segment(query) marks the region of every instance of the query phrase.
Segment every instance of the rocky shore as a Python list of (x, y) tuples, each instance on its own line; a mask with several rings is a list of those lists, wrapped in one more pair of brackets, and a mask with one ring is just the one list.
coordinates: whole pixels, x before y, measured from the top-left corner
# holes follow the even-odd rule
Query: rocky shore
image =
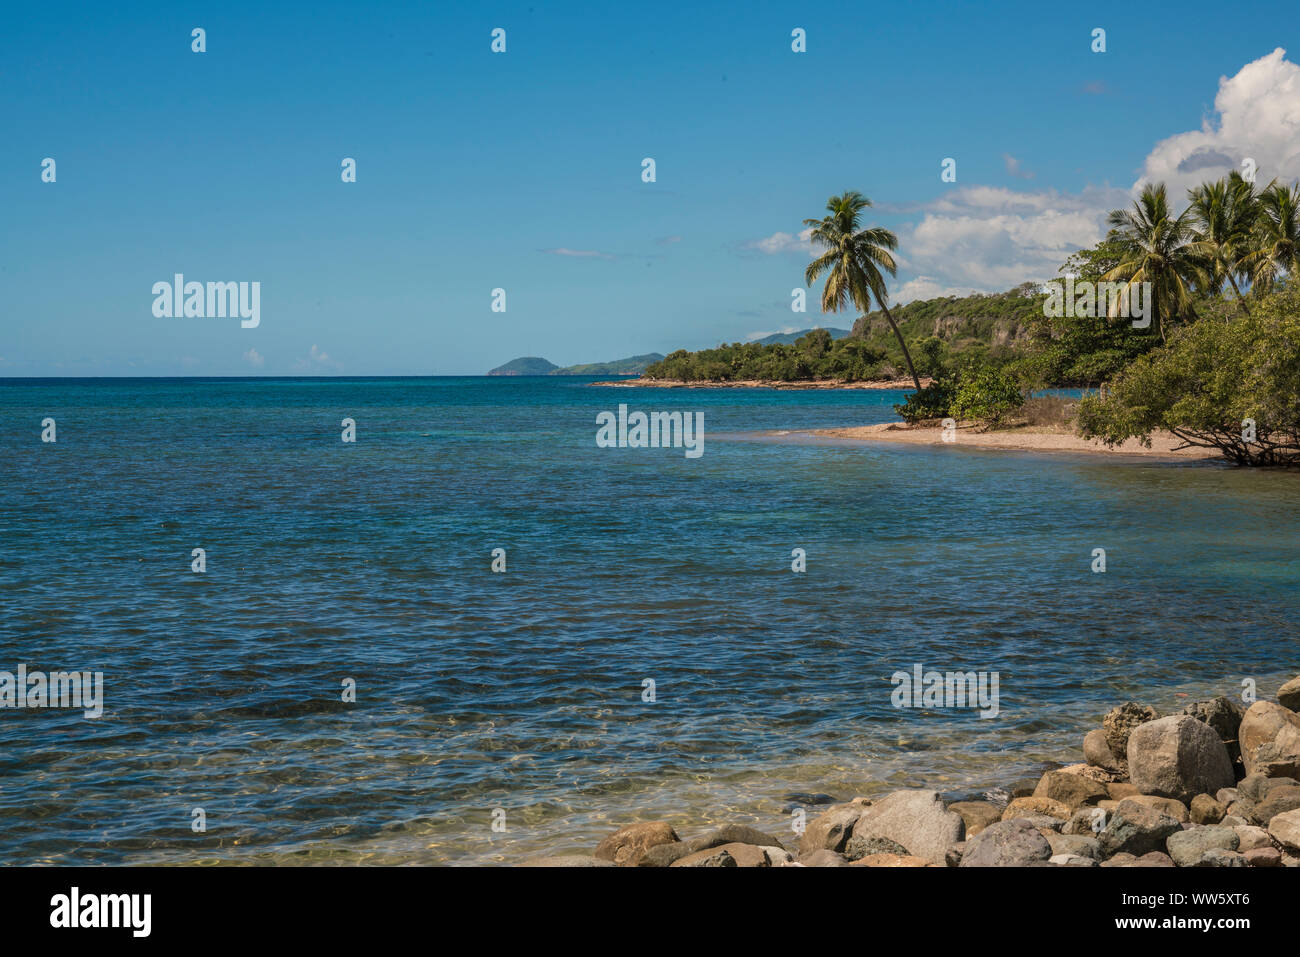
[(609, 835), (588, 855), (539, 858), (523, 862), (527, 866), (740, 867), (977, 867), (1020, 866), (1120, 867), (1300, 867), (1300, 680), (1297, 676), (1279, 690), (1276, 701), (1257, 701), (1245, 708), (1227, 696), (1193, 704), (1178, 713), (1161, 716), (1149, 706), (1128, 702), (1112, 709), (1082, 741), (1083, 761), (1045, 771), (1040, 778), (1014, 783), (996, 795), (1006, 800), (947, 800), (935, 790), (900, 790), (874, 800), (864, 797), (795, 811), (789, 840), (739, 823), (683, 841), (670, 821), (633, 822)]

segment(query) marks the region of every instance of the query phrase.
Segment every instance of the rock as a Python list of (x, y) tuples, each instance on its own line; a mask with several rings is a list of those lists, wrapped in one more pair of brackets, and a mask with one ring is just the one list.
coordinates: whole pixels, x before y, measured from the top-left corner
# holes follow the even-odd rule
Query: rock
[(1272, 846), (1267, 831), (1263, 828), (1251, 825), (1233, 827), (1239, 839), (1238, 850), (1244, 852), (1258, 848)]
[(1179, 822), (1172, 817), (1146, 805), (1137, 803), (1131, 799), (1124, 799), (1110, 815), (1105, 827), (1098, 837), (1102, 852), (1107, 857), (1123, 852), (1139, 855), (1161, 850), (1170, 835), (1180, 830)]
[(1012, 799), (1032, 796), (1037, 786), (1038, 778), (1024, 778), (1012, 784), (1008, 790)]
[(1268, 777), (1295, 777), (1300, 775), (1300, 715), (1276, 703), (1257, 701), (1245, 712), (1239, 732), (1243, 764), (1247, 774), (1261, 773)]
[(1180, 801), (1170, 798), (1140, 794), (1129, 799), (1153, 808), (1171, 816), (1180, 823), (1187, 823), (1190, 818), (1188, 807)]
[(1050, 857), (1048, 862), (1058, 866), (1091, 867), (1095, 867), (1099, 866), (1098, 861), (1094, 859), (1077, 855), (1065, 854), (1061, 854)]
[(1106, 786), (1109, 799), (1117, 801), (1140, 794), (1137, 788), (1130, 782), (1125, 781), (1119, 782), (1111, 783)]
[(1114, 758), (1126, 762), (1128, 758), (1128, 740), (1133, 729), (1158, 717), (1158, 713), (1153, 708), (1132, 702), (1127, 702), (1112, 709), (1103, 717), (1103, 729), (1108, 746)]
[(726, 852), (734, 859), (737, 867), (770, 867), (770, 861), (762, 846), (733, 842), (711, 848)]
[(1253, 806), (1249, 811), (1247, 817), (1252, 823), (1266, 828), (1271, 819), (1280, 814), (1300, 808), (1300, 786), (1283, 786), (1269, 789), (1263, 801)]
[(1231, 826), (1235, 828), (1248, 825), (1250, 823), (1243, 817), (1236, 816), (1230, 813), (1223, 818), (1219, 823), (1223, 826)]
[(1106, 732), (1100, 729), (1095, 729), (1086, 734), (1083, 743), (1083, 750), (1085, 761), (1091, 766), (1099, 768), (1109, 772), (1122, 773), (1126, 772), (1126, 759), (1117, 758), (1112, 752), (1108, 743)]
[(948, 810), (958, 813), (962, 817), (965, 827), (965, 835), (969, 837), (977, 834), (990, 824), (1001, 820), (1002, 814), (1002, 809), (988, 801), (961, 801), (948, 805)]
[(1244, 856), (1233, 851), (1218, 848), (1208, 850), (1197, 862), (1194, 866), (1201, 867), (1238, 867), (1243, 868), (1249, 866)]
[(1217, 791), (1214, 796), (1218, 802), (1226, 807), (1235, 802), (1238, 798), (1238, 789), (1234, 787), (1232, 788), (1222, 788)]
[(864, 834), (855, 834), (847, 841), (843, 854), (851, 862), (871, 855), (884, 853), (905, 856), (909, 854), (907, 848), (888, 838), (868, 836)]
[(945, 851), (945, 864), (949, 867), (955, 867), (959, 866), (966, 847), (966, 841), (951, 844)]
[(782, 847), (774, 846), (765, 846), (761, 848), (766, 856), (770, 867), (778, 867), (793, 863), (795, 859), (792, 854)]
[(1240, 724), (1244, 711), (1236, 701), (1225, 696), (1221, 696), (1208, 701), (1195, 703), (1185, 708), (1183, 713), (1208, 725), (1219, 737), (1224, 744), (1231, 761), (1235, 763), (1240, 757), (1238, 738)]
[(723, 826), (687, 842), (693, 852), (731, 843), (736, 843), (750, 845), (783, 847), (780, 839), (770, 834), (745, 825), (732, 825)]
[(804, 854), (815, 850), (824, 849), (837, 852), (842, 850), (850, 835), (854, 825), (865, 810), (864, 806), (850, 803), (833, 806), (808, 823), (799, 845), (801, 861)]
[(924, 858), (908, 855), (901, 855), (890, 853), (878, 853), (863, 857), (853, 862), (850, 866), (879, 867), (925, 867), (930, 866), (931, 862)]
[(593, 853), (595, 858), (612, 862), (621, 866), (636, 866), (649, 849), (656, 846), (679, 842), (679, 838), (671, 825), (663, 821), (655, 821), (631, 824), (621, 828), (601, 841)]
[(644, 867), (669, 867), (677, 860), (694, 852), (690, 845), (684, 841), (671, 844), (661, 845), (650, 848), (639, 860), (637, 866)]
[(580, 867), (612, 867), (616, 866), (613, 862), (584, 855), (561, 855), (556, 856), (532, 858), (523, 861), (517, 866), (526, 867), (559, 867), (563, 868)]
[(808, 867), (838, 867), (847, 866), (848, 862), (842, 855), (828, 849), (815, 849), (807, 854), (801, 854), (797, 861), (800, 865)]
[(689, 854), (674, 861), (670, 866), (675, 867), (737, 867), (738, 863), (725, 847), (710, 847), (710, 848)]
[(862, 811), (852, 830), (852, 836), (887, 838), (903, 846), (912, 855), (924, 858), (931, 862), (942, 865), (947, 847), (965, 837), (963, 817), (944, 807), (938, 792), (930, 790), (905, 790), (895, 792)]
[(1249, 867), (1282, 867), (1282, 853), (1272, 846), (1254, 848), (1244, 851), (1242, 855)]
[(991, 825), (967, 841), (960, 867), (971, 867), (1025, 866), (1038, 861), (1047, 861), (1052, 855), (1052, 850), (1046, 839), (1029, 823), (1020, 819), (1009, 819)]
[(1009, 803), (1002, 816), (1003, 821), (1032, 816), (1050, 816), (1066, 822), (1071, 816), (1073, 810), (1062, 802), (1046, 797), (1032, 796), (1014, 799)]
[(1077, 763), (1056, 769), (1060, 773), (1080, 776), (1104, 786), (1109, 783), (1116, 782), (1122, 778), (1121, 774), (1083, 763)]
[(1056, 834), (1050, 832), (1043, 835), (1048, 842), (1054, 856), (1065, 855), (1088, 857), (1096, 860), (1101, 858), (1100, 843), (1093, 836)]
[(1105, 786), (1082, 775), (1060, 771), (1047, 771), (1040, 780), (1032, 797), (1054, 800), (1072, 812), (1080, 807), (1094, 805), (1099, 801), (1107, 798), (1108, 794)]
[(1294, 712), (1300, 712), (1300, 675), (1283, 684), (1277, 694), (1278, 704)]
[(1062, 833), (1068, 835), (1092, 836), (1101, 831), (1104, 827), (1109, 818), (1109, 813), (1100, 808), (1081, 808), (1072, 815), (1062, 828)]
[(1269, 777), (1259, 773), (1255, 773), (1246, 776), (1238, 785), (1239, 799), (1250, 804), (1258, 803), (1264, 800), (1273, 789), (1279, 787), (1291, 787), (1300, 786), (1300, 781), (1289, 777)]
[(1267, 830), (1270, 837), (1288, 851), (1293, 854), (1300, 854), (1300, 810), (1292, 810), (1277, 815), (1270, 821)]
[(1145, 867), (1175, 867), (1174, 863), (1169, 856), (1161, 852), (1154, 851), (1140, 856), (1124, 853), (1119, 854), (1112, 858), (1103, 862), (1100, 866)]
[(1175, 832), (1168, 837), (1166, 843), (1168, 853), (1176, 865), (1186, 867), (1195, 866), (1207, 852), (1213, 849), (1236, 851), (1239, 845), (1239, 838), (1233, 829), (1215, 826), (1206, 826)]
[(1129, 772), (1132, 783), (1143, 794), (1173, 798), (1186, 802), (1199, 793), (1216, 791), (1219, 787), (1231, 787), (1236, 781), (1225, 745), (1210, 726), (1186, 715), (1172, 715), (1142, 724), (1133, 729), (1128, 741)]
[(1190, 818), (1194, 823), (1203, 824), (1218, 824), (1227, 813), (1226, 807), (1208, 794), (1202, 793), (1193, 798), (1190, 807)]

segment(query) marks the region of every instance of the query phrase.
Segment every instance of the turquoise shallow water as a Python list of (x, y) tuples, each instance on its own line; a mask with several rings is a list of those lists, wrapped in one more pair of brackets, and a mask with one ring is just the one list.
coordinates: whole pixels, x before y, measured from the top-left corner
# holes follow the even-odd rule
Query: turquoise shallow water
[[(604, 389), (574, 379), (0, 380), (0, 668), (102, 670), (106, 713), (0, 709), (0, 863), (276, 862), (481, 863), (590, 848), (611, 827), (636, 817), (667, 816), (687, 832), (726, 817), (785, 830), (788, 791), (847, 795), (909, 784), (972, 791), (1008, 782), (1047, 758), (1070, 759), (1107, 707), (1130, 696), (1172, 709), (1199, 695), (1236, 692), (1248, 676), (1267, 694), (1300, 668), (1300, 476), (1209, 466), (937, 448), (760, 440), (735, 433), (865, 424), (890, 419), (899, 393)], [(961, 710), (892, 708), (890, 674), (913, 667), (1000, 672), (1001, 714), (987, 721)], [(622, 403), (641, 410), (704, 410), (705, 454), (595, 447), (595, 414)], [(39, 442), (43, 417), (57, 419), (58, 443)], [(357, 444), (340, 442), (340, 419), (357, 420)], [(207, 574), (190, 572), (192, 548), (207, 549)], [(807, 549), (807, 573), (789, 571), (793, 547)], [(1107, 549), (1107, 573), (1089, 571), (1094, 547)], [(507, 549), (507, 572), (491, 573), (492, 549)], [(190, 830), (194, 807), (207, 812), (207, 832)], [(356, 680), (356, 704), (339, 700), (346, 678)], [(656, 681), (656, 702), (642, 702), (643, 679)], [(492, 831), (493, 809), (505, 809), (505, 832)]]

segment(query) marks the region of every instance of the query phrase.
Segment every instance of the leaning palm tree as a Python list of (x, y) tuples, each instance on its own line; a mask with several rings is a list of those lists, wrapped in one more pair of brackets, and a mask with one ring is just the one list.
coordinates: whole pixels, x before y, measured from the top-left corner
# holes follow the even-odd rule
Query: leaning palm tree
[(1259, 208), (1253, 185), (1234, 170), (1227, 178), (1205, 183), (1188, 191), (1193, 224), (1191, 249), (1208, 263), (1211, 280), (1209, 290), (1217, 295), (1226, 281), (1230, 284), (1242, 309), (1248, 314), (1249, 310), (1238, 283), (1238, 276), (1245, 278), (1247, 271), (1243, 264), (1245, 257), (1250, 254)]
[(1285, 273), (1293, 284), (1300, 275), (1300, 183), (1287, 186), (1273, 181), (1259, 196), (1259, 214), (1256, 224), (1254, 249), (1243, 258), (1243, 265), (1251, 278), (1253, 290), (1256, 294), (1266, 293), (1275, 286), (1280, 276)]
[(896, 263), (891, 253), (897, 246), (897, 238), (893, 232), (879, 227), (859, 229), (859, 217), (862, 210), (872, 205), (869, 199), (854, 190), (831, 198), (827, 202), (828, 215), (822, 219), (805, 219), (803, 225), (811, 227), (811, 241), (827, 250), (809, 264), (805, 271), (806, 284), (810, 287), (825, 272), (826, 278), (821, 301), (822, 312), (837, 312), (851, 302), (864, 316), (870, 312), (873, 297), (888, 321), (897, 339), (916, 389), (920, 392), (921, 386), (909, 352), (900, 331), (887, 306), (888, 295), (881, 269), (893, 277), (896, 273)]
[(1153, 316), (1162, 341), (1166, 339), (1166, 326), (1174, 319), (1194, 316), (1191, 298), (1192, 287), (1209, 285), (1212, 281), (1210, 267), (1205, 257), (1191, 245), (1190, 207), (1175, 218), (1170, 211), (1165, 187), (1163, 183), (1144, 187), (1132, 210), (1115, 210), (1109, 214), (1109, 223), (1117, 232), (1122, 255), (1119, 264), (1102, 276), (1103, 281), (1124, 283), (1120, 301), (1124, 301), (1144, 283), (1149, 283)]

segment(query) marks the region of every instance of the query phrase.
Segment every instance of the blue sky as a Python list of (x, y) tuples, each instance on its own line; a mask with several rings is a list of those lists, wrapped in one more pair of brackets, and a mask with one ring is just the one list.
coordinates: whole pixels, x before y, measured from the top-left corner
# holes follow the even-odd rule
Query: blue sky
[[(705, 346), (790, 327), (851, 324), (853, 315), (792, 314), (789, 301), (809, 254), (798, 233), (832, 193), (857, 188), (876, 202), (875, 220), (899, 232), (901, 264), (894, 301), (1048, 278), (1068, 252), (1099, 237), (1103, 216), (1143, 178), (1220, 174), (1213, 163), (1256, 156), (1262, 176), (1300, 177), (1300, 20), (1293, 1), (1252, 3), (1244, 16), (1216, 3), (611, 4), (274, 4), (7, 4), (0, 20), (0, 375), (477, 374), (518, 355), (540, 355), (562, 364)], [(261, 282), (261, 325), (251, 330), (230, 319), (155, 318), (151, 287), (180, 271), (188, 280)], [(957, 183), (940, 182), (942, 158), (957, 159)], [(356, 158), (357, 183), (340, 182), (342, 158)], [(191, 28), (206, 29), (207, 53), (191, 52)], [(490, 52), (492, 28), (506, 29), (506, 53)], [(642, 158), (656, 159), (657, 183), (641, 182)], [(491, 289), (506, 289), (507, 312), (491, 312)], [(791, 52), (793, 28), (807, 30), (807, 53)], [(1093, 28), (1106, 29), (1106, 53), (1090, 51)], [(43, 158), (56, 159), (57, 182), (41, 182)]]

